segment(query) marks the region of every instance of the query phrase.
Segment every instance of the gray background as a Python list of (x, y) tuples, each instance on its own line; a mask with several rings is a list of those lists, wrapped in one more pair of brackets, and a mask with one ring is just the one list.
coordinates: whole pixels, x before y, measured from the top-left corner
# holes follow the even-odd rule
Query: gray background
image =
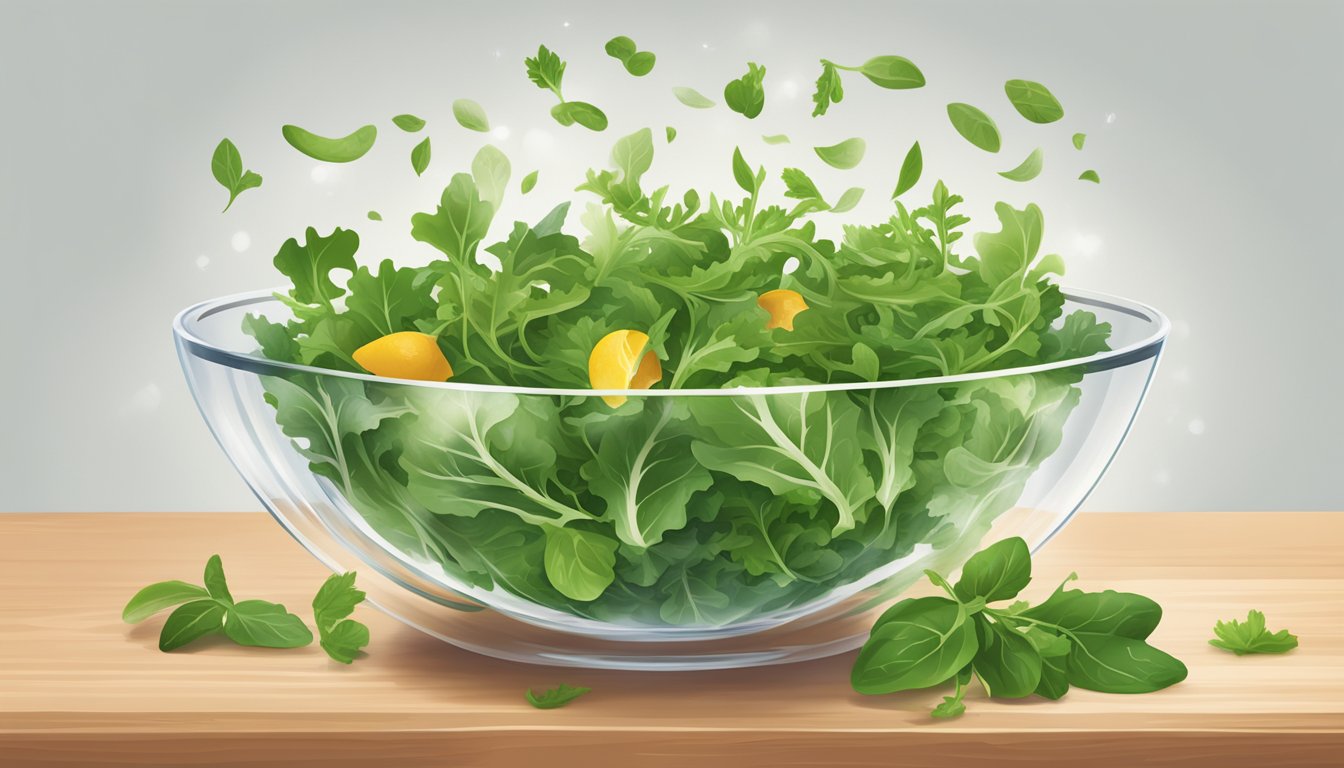
[[(939, 177), (968, 198), (973, 227), (990, 228), (992, 201), (1038, 202), (1046, 212), (1046, 245), (1069, 261), (1068, 284), (1137, 298), (1167, 311), (1175, 329), (1151, 396), (1125, 448), (1087, 507), (1100, 510), (1340, 509), (1341, 405), (1340, 221), (1344, 76), (1338, 54), (1344, 4), (1329, 2), (680, 2), (674, 3), (0, 2), (0, 413), (0, 510), (231, 510), (259, 508), (210, 438), (180, 377), (168, 330), (172, 315), (191, 301), (277, 284), (269, 261), (281, 241), (308, 226), (358, 228), (363, 259), (427, 260), (426, 247), (408, 239), (408, 215), (431, 208), (444, 184), (488, 140), (510, 154), (517, 178), (540, 168), (537, 192), (506, 198), (506, 213), (532, 221), (570, 194), (586, 167), (603, 165), (611, 141), (644, 125), (679, 127), (678, 142), (659, 149), (652, 178), (682, 187), (730, 190), (730, 147), (740, 143), (752, 163), (803, 165), (831, 197), (852, 184), (871, 189), (854, 218), (882, 219), (901, 157), (919, 139), (927, 166), (916, 199)], [(855, 64), (883, 52), (919, 62), (930, 82), (922, 91), (887, 92), (850, 75), (846, 99), (822, 120), (808, 118), (819, 56)], [(525, 81), (522, 61), (542, 42), (568, 59), (565, 94), (606, 108), (613, 126), (601, 136), (558, 126), (546, 115), (553, 98)], [(371, 155), (349, 166), (321, 166), (285, 146), (278, 127), (288, 121), (334, 136), (375, 121), (381, 136)], [(767, 65), (767, 107), (755, 122), (720, 109), (691, 111), (672, 99), (671, 86), (690, 85), (716, 99), (749, 59)], [(220, 215), (227, 196), (208, 173), (211, 150), (227, 135), (266, 182)], [(1002, 81), (1013, 76), (1044, 81), (1068, 110), (1060, 123), (1037, 127), (1017, 117), (1002, 95)], [(1005, 150), (989, 156), (954, 136), (941, 109), (949, 100), (976, 103), (997, 118)], [(660, 56), (651, 76), (634, 80), (601, 51), (605, 39), (626, 33)], [(841, 173), (821, 166), (807, 149), (854, 135), (869, 139), (869, 156), (858, 169)], [(387, 121), (403, 111), (427, 118), (435, 159), (423, 178), (414, 177), (407, 157), (416, 140)], [(484, 104), (497, 131), (488, 138), (455, 126), (449, 104), (464, 95)], [(1038, 145), (1046, 151), (1046, 172), (1025, 186), (997, 178)], [(790, 146), (766, 147), (758, 137), (780, 131), (794, 137)], [(1100, 187), (1075, 181), (1088, 166), (1102, 174)], [(1073, 131), (1089, 134), (1083, 153), (1068, 145)], [(382, 225), (363, 219), (372, 207), (384, 213)]]

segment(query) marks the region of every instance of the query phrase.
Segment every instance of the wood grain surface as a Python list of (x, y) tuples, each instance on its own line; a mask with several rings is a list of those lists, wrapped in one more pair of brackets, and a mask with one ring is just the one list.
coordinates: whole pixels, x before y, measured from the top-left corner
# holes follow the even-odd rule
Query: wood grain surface
[[(373, 632), (367, 656), (348, 668), (329, 661), (317, 647), (286, 651), (239, 648), (208, 640), (168, 655), (155, 647), (162, 616), (133, 627), (120, 622), (120, 609), (130, 595), (149, 582), (173, 578), (195, 581), (209, 554), (222, 554), (235, 595), (276, 600), (303, 614), (325, 571), (264, 514), (0, 514), (0, 765), (470, 766), (855, 765), (956, 766), (1131, 765), (1307, 766), (1344, 764), (1344, 513), (1083, 514), (1039, 554), (1026, 598), (1039, 601), (1071, 570), (1080, 571), (1080, 588), (1112, 588), (1146, 593), (1164, 606), (1166, 614), (1152, 641), (1188, 663), (1188, 680), (1156, 695), (1122, 696), (1075, 690), (1062, 700), (988, 701), (973, 692), (961, 719), (942, 722), (926, 714), (944, 693), (933, 691), (877, 697), (857, 696), (847, 685), (851, 655), (792, 665), (697, 673), (638, 673), (548, 668), (491, 660), (446, 645), (365, 607), (356, 614)], [(1206, 645), (1215, 619), (1244, 616), (1249, 607), (1265, 611), (1273, 628), (1288, 627), (1301, 636), (1302, 647), (1284, 656), (1236, 657)], [(591, 686), (594, 692), (562, 710), (538, 711), (523, 701), (524, 689), (563, 683)]]

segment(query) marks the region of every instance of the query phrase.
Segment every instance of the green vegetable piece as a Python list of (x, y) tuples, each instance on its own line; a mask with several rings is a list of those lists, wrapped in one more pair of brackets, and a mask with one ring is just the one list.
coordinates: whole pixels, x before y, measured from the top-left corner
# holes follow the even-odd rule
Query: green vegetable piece
[(495, 146), (487, 144), (482, 147), (472, 159), (472, 176), (482, 201), (489, 202), (495, 212), (499, 210), (511, 176), (511, 164), (506, 155)]
[(167, 608), (209, 597), (209, 593), (201, 587), (175, 580), (154, 583), (142, 589), (133, 596), (123, 609), (122, 618), (127, 623), (137, 623)]
[(672, 90), (677, 99), (686, 106), (698, 109), (707, 109), (715, 106), (716, 102), (704, 96), (694, 89), (687, 87), (674, 87)]
[(1043, 154), (1041, 148), (1036, 148), (1016, 167), (1007, 171), (999, 172), (1000, 176), (1013, 181), (1024, 182), (1036, 178), (1041, 172), (1043, 165)]
[(812, 113), (814, 117), (824, 115), (832, 103), (839, 103), (843, 98), (844, 92), (838, 69), (832, 62), (822, 59), (823, 72), (817, 80), (813, 100), (815, 105)]
[(312, 633), (298, 616), (288, 613), (282, 605), (261, 600), (247, 600), (228, 607), (224, 627), (225, 634), (237, 644), (246, 646), (280, 648), (291, 648), (305, 646), (312, 642)]
[(1065, 113), (1059, 102), (1045, 86), (1037, 82), (1015, 79), (1005, 82), (1005, 91), (1009, 99), (1018, 112), (1029, 121), (1040, 124), (1047, 124), (1061, 119)]
[(341, 663), (350, 664), (363, 647), (369, 643), (369, 632), (367, 627), (361, 623), (347, 618), (365, 598), (365, 593), (354, 586), (356, 576), (354, 572), (330, 575), (313, 599), (312, 605), (321, 647), (331, 658)]
[(227, 587), (220, 556), (216, 554), (210, 557), (204, 569), (204, 584), (211, 598), (225, 605), (233, 604), (233, 598)]
[(536, 694), (529, 688), (526, 693), (526, 700), (534, 707), (540, 709), (552, 709), (562, 707), (592, 690), (586, 687), (574, 687), (562, 684), (555, 688), (547, 690), (540, 694)]
[(725, 101), (729, 108), (750, 119), (757, 117), (763, 109), (765, 102), (765, 94), (763, 82), (766, 72), (766, 68), (753, 62), (748, 62), (748, 72), (739, 79), (731, 81), (726, 85), (723, 93)]
[(923, 166), (922, 153), (919, 143), (916, 141), (907, 153), (901, 168), (897, 185), (892, 194), (893, 200), (912, 188), (918, 181), (922, 173)]
[(325, 162), (338, 163), (352, 162), (365, 155), (373, 147), (377, 134), (377, 128), (372, 125), (363, 126), (345, 137), (334, 139), (317, 135), (294, 125), (284, 125), (281, 130), (286, 141), (297, 150), (314, 159)]
[(617, 541), (594, 532), (567, 527), (562, 528), (551, 526), (546, 528), (546, 542), (544, 558), (546, 577), (559, 592), (572, 599), (585, 602), (597, 599), (615, 578), (614, 570)]
[(844, 192), (837, 201), (829, 210), (833, 213), (843, 213), (852, 210), (861, 200), (864, 193), (864, 189), (856, 187), (851, 187)]
[(1022, 617), (1044, 621), (1069, 631), (1116, 635), (1141, 640), (1146, 639), (1159, 624), (1163, 611), (1155, 601), (1141, 595), (1108, 590), (1101, 592), (1085, 592), (1077, 590), (1065, 590), (1061, 587), (1044, 603), (1020, 612)]
[(1078, 178), (1081, 180), (1089, 181), (1095, 183), (1100, 183), (1099, 174), (1094, 170), (1089, 169), (1082, 172)]
[(559, 104), (552, 108), (551, 113), (554, 118), (563, 125), (571, 125), (576, 123), (595, 132), (604, 131), (608, 126), (608, 120), (606, 116), (599, 108), (586, 102), (572, 101)]
[(814, 181), (800, 169), (794, 168), (786, 168), (781, 172), (781, 177), (786, 186), (785, 196), (802, 201), (790, 211), (788, 215), (796, 217), (804, 215), (808, 213), (829, 210), (830, 206), (823, 198)]
[(1021, 698), (1035, 693), (1041, 679), (1043, 663), (1041, 655), (1030, 641), (1021, 633), (1000, 622), (992, 622), (982, 614), (974, 618), (979, 641), (979, 648), (973, 660), (974, 671), (984, 685), (991, 696), (1002, 698)]
[(975, 629), (962, 607), (952, 600), (939, 596), (903, 600), (884, 613), (875, 625), (869, 638), (860, 651), (851, 674), (852, 687), (861, 694), (883, 694), (934, 686), (949, 680), (976, 655), (978, 645)]
[(636, 53), (638, 49), (635, 43), (631, 38), (624, 36), (617, 36), (608, 41), (604, 47), (607, 54), (612, 57), (624, 62)]
[(783, 134), (776, 134), (774, 135), (763, 135), (763, 140), (766, 144), (773, 145), (786, 144), (791, 142), (788, 136)]
[(964, 696), (973, 674), (969, 665), (959, 672), (956, 677), (956, 687), (953, 696), (947, 696), (930, 712), (930, 716), (939, 719), (953, 719), (965, 713)]
[(463, 98), (455, 100), (452, 104), (452, 110), (455, 118), (461, 126), (470, 130), (480, 132), (489, 132), (490, 128), (488, 117), (481, 105), (472, 100)]
[(376, 221), (382, 221), (383, 219), (380, 213), (374, 210), (370, 210), (367, 215), (369, 220)]
[(524, 59), (528, 78), (540, 88), (551, 91), (563, 102), (563, 96), (561, 90), (563, 76), (566, 65), (559, 56), (542, 44), (538, 50), (537, 56)]
[(535, 170), (525, 175), (521, 182), (520, 188), (521, 194), (527, 195), (535, 186), (538, 179), (539, 171)]
[(671, 126), (667, 126), (665, 129), (665, 139), (668, 144), (672, 143), (677, 138), (677, 130)]
[(273, 262), (275, 267), (294, 284), (289, 297), (302, 304), (331, 306), (331, 300), (344, 294), (344, 290), (331, 281), (330, 272), (339, 269), (354, 272), (356, 267), (354, 256), (359, 246), (359, 237), (354, 231), (337, 228), (328, 236), (319, 236), (314, 228), (308, 227), (305, 233), (305, 243), (301, 247), (293, 237), (282, 245)]
[(840, 169), (851, 169), (857, 166), (862, 160), (866, 151), (866, 143), (864, 139), (855, 137), (845, 140), (835, 145), (819, 147), (814, 147), (814, 151), (821, 160), (831, 166)]
[(966, 603), (977, 597), (989, 603), (1014, 598), (1031, 581), (1031, 563), (1030, 552), (1024, 540), (1019, 537), (1011, 537), (992, 544), (974, 555), (963, 566), (961, 577), (954, 587), (957, 598)]
[(408, 114), (402, 114), (393, 117), (392, 122), (399, 128), (406, 132), (412, 133), (420, 131), (425, 126), (426, 122), (422, 119), (414, 115)]
[(1073, 686), (1106, 693), (1144, 693), (1157, 691), (1184, 680), (1188, 673), (1187, 668), (1178, 660), (1138, 639), (1111, 634), (1072, 632), (1073, 645), (1068, 662), (1068, 682)]
[(926, 82), (922, 71), (911, 61), (903, 57), (892, 55), (873, 57), (865, 62), (858, 70), (873, 83), (887, 89), (912, 89), (924, 86)]
[(739, 186), (749, 194), (755, 194), (757, 190), (757, 185), (755, 180), (755, 176), (750, 167), (743, 158), (740, 148), (735, 148), (732, 160), (732, 166), (734, 177)]
[(1244, 623), (1238, 620), (1218, 621), (1214, 627), (1215, 639), (1208, 640), (1210, 645), (1233, 653), (1239, 656), (1250, 654), (1283, 654), (1299, 646), (1298, 637), (1287, 630), (1273, 632), (1267, 631), (1265, 615), (1259, 610), (1250, 610)]
[(1000, 134), (993, 120), (976, 107), (963, 103), (952, 103), (947, 106), (947, 112), (952, 125), (959, 134), (973, 145), (988, 152), (994, 153), (999, 151), (1001, 144)]
[(431, 148), (430, 139), (427, 137), (414, 147), (411, 153), (411, 165), (417, 176), (420, 176), (427, 169), (431, 159)]
[(243, 169), (241, 157), (237, 147), (226, 137), (219, 143), (212, 157), (212, 173), (215, 179), (230, 192), (230, 197), (223, 211), (227, 211), (239, 194), (248, 189), (259, 187), (262, 183), (262, 177), (252, 171)]
[(634, 54), (623, 62), (626, 70), (630, 74), (637, 77), (641, 77), (650, 73), (654, 68), (656, 61), (656, 57), (654, 53), (646, 51), (642, 51)]
[(186, 645), (196, 640), (219, 631), (224, 625), (225, 607), (215, 600), (208, 599), (189, 602), (179, 607), (170, 614), (161, 631), (159, 642), (159, 649), (164, 652), (169, 652)]
[(642, 77), (652, 71), (656, 61), (656, 56), (650, 52), (638, 52), (635, 42), (628, 37), (618, 36), (607, 42), (605, 49), (609, 55), (621, 61), (628, 73), (637, 77)]
[(1072, 140), (1073, 146), (1078, 150), (1083, 150), (1086, 137), (1086, 133), (1073, 133)]

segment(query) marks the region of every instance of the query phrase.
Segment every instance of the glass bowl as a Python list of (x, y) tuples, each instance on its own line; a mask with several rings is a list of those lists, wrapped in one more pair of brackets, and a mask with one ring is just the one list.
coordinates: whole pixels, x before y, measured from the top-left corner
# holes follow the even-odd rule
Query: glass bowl
[[(871, 383), (704, 390), (563, 390), (395, 380), (268, 361), (240, 329), (248, 312), (283, 323), (290, 311), (265, 291), (202, 302), (181, 312), (174, 322), (176, 344), (189, 386), (207, 423), (229, 459), (269, 511), (306, 549), (333, 570), (358, 570), (360, 583), (377, 606), (408, 625), (465, 649), (500, 658), (563, 666), (667, 670), (723, 668), (791, 662), (843, 652), (861, 645), (876, 614), (922, 579), (926, 567), (952, 575), (983, 542), (1021, 535), (1035, 551), (1063, 526), (1103, 475), (1134, 420), (1170, 327), (1162, 313), (1133, 301), (1069, 290), (1065, 312), (1084, 308), (1111, 326), (1110, 351), (1075, 360), (955, 376)], [(595, 417), (623, 397), (619, 418)]]

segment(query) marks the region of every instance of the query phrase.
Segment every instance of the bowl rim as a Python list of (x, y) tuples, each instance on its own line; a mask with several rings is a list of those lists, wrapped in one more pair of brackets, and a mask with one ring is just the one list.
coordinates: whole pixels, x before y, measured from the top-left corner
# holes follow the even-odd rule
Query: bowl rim
[(174, 336), (184, 349), (197, 357), (232, 368), (264, 375), (316, 374), (385, 384), (394, 383), (410, 386), (466, 392), (556, 396), (645, 397), (690, 396), (753, 396), (878, 389), (951, 384), (970, 381), (1030, 374), (1082, 366), (1089, 372), (1113, 369), (1155, 357), (1161, 350), (1172, 326), (1167, 316), (1155, 308), (1140, 302), (1101, 292), (1060, 287), (1065, 299), (1087, 306), (1099, 307), (1136, 317), (1152, 326), (1150, 334), (1125, 346), (1083, 357), (1017, 367), (943, 376), (863, 382), (821, 383), (802, 385), (689, 389), (598, 389), (533, 387), (399, 379), (272, 360), (255, 353), (238, 352), (207, 342), (193, 330), (197, 323), (215, 314), (269, 302), (281, 303), (274, 295), (283, 289), (255, 290), (211, 299), (188, 306), (176, 315), (172, 324)]

